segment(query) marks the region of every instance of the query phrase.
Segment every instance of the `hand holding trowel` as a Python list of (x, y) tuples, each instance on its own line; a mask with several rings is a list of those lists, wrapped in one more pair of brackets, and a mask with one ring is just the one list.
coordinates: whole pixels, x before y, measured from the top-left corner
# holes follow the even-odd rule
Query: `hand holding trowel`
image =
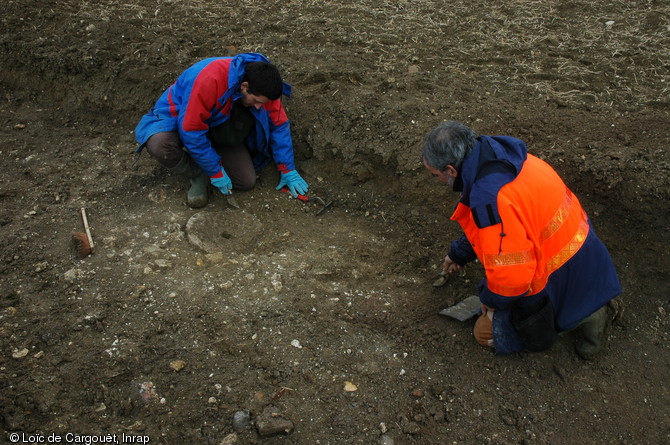
[(232, 188), (233, 186), (232, 181), (222, 168), (217, 176), (213, 176), (209, 179), (213, 185), (218, 188), (221, 193), (225, 196), (228, 204), (232, 207), (239, 209), (240, 207), (235, 199), (232, 195)]
[(443, 270), (440, 272), (440, 276), (433, 282), (433, 287), (440, 287), (444, 285), (448, 280), (450, 276), (456, 273), (463, 272), (464, 268), (456, 263), (447, 255), (444, 260), (443, 266)]
[[(333, 201), (326, 202), (321, 198), (317, 196), (313, 196), (309, 197), (309, 196), (297, 193), (296, 199), (306, 203), (309, 202), (316, 201), (320, 203), (322, 207), (318, 210), (316, 214), (317, 216), (324, 212), (328, 208), (333, 205)], [(284, 185), (280, 190), (287, 193), (291, 193), (288, 187)]]
[[(458, 303), (446, 308), (439, 312), (441, 315), (445, 315), (456, 319), (460, 321), (464, 321), (469, 319), (481, 312), (481, 305), (479, 297), (477, 295), (473, 295), (466, 298)], [(445, 258), (443, 268), (438, 278), (433, 282), (433, 286), (440, 287), (446, 283), (451, 275), (464, 272), (464, 268), (452, 261), (448, 254)]]

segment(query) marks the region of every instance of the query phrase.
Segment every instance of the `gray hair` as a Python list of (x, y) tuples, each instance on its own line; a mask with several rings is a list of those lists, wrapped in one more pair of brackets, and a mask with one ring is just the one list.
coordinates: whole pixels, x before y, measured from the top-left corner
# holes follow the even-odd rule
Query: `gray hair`
[(476, 132), (467, 126), (457, 121), (449, 121), (441, 123), (426, 136), (423, 151), (423, 158), (429, 166), (443, 172), (447, 166), (451, 165), (460, 170), (461, 165), (464, 160), (471, 152), (476, 142), (478, 136)]

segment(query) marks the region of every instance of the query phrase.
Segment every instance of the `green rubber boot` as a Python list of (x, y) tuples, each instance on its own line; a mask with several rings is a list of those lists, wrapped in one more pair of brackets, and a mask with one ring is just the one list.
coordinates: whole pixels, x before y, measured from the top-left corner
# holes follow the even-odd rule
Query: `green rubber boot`
[(607, 305), (605, 305), (582, 321), (578, 326), (580, 337), (577, 341), (576, 346), (576, 351), (580, 357), (586, 360), (592, 360), (601, 351), (605, 341), (605, 337), (609, 318)]
[(191, 184), (187, 196), (188, 205), (193, 208), (200, 208), (206, 206), (208, 202), (208, 190), (209, 178), (204, 174), (200, 168), (191, 158), (188, 154), (184, 154), (184, 155), (176, 166), (172, 170), (176, 173), (188, 177)]
[(580, 357), (586, 360), (592, 360), (601, 351), (607, 340), (607, 332), (616, 320), (620, 318), (623, 312), (623, 305), (620, 298), (616, 298), (583, 320), (577, 327), (579, 338), (576, 344), (576, 351)]
[(197, 176), (190, 180), (191, 184), (187, 196), (188, 205), (192, 208), (200, 208), (206, 206), (208, 202), (208, 190), (209, 178), (202, 172)]

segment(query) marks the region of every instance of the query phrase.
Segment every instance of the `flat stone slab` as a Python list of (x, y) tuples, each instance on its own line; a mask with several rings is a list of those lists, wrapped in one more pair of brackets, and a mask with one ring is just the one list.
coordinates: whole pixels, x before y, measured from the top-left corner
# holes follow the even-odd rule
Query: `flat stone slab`
[(460, 321), (465, 321), (473, 317), (481, 312), (481, 303), (478, 295), (474, 295), (468, 297), (462, 301), (439, 312), (439, 313), (456, 319)]

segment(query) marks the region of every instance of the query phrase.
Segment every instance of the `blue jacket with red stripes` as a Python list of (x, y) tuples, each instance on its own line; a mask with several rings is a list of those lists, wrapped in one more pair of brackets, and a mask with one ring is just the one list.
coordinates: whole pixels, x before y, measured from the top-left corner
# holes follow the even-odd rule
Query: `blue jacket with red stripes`
[[(239, 88), (243, 80), (245, 65), (252, 62), (270, 62), (264, 55), (256, 53), (245, 53), (232, 57), (204, 59), (196, 63), (181, 74), (174, 84), (169, 87), (160, 97), (154, 106), (140, 121), (135, 129), (136, 140), (140, 145), (138, 152), (143, 149), (148, 139), (155, 133), (169, 131), (178, 131), (181, 141), (192, 157), (208, 176), (216, 176), (221, 172), (220, 157), (213, 148), (207, 134), (209, 129), (225, 122), (230, 118), (233, 102), (242, 97)], [(248, 107), (256, 121), (255, 128), (247, 138), (246, 143), (252, 155), (255, 167), (258, 171), (273, 160), (282, 170), (295, 170), (293, 146), (288, 119), (280, 99), (268, 101), (259, 109)], [(284, 83), (283, 94), (290, 98), (291, 89), (290, 85)]]

